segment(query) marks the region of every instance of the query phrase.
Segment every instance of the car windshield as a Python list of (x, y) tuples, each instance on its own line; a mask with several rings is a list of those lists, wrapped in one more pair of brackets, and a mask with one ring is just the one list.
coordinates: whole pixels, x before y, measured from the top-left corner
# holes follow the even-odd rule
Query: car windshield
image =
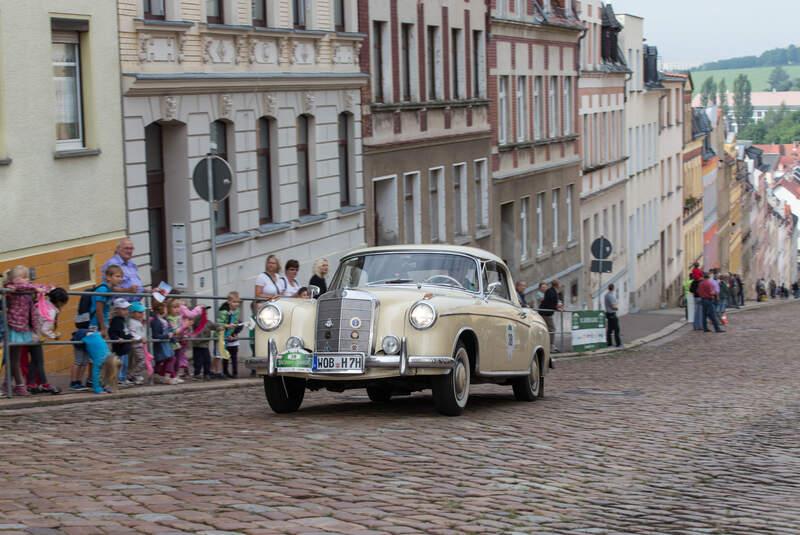
[(454, 254), (421, 252), (398, 252), (381, 254), (366, 254), (347, 258), (340, 264), (329, 289), (353, 288), (374, 285), (409, 284), (428, 284), (463, 289), (474, 292), (479, 291), (478, 263), (471, 257)]

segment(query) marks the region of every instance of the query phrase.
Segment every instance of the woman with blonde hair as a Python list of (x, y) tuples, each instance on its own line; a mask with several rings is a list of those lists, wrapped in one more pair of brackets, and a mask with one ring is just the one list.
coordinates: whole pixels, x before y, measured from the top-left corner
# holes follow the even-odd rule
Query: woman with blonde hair
[(272, 254), (267, 257), (265, 267), (265, 271), (258, 275), (255, 282), (255, 299), (269, 299), (283, 294), (287, 286), (285, 278), (280, 274), (281, 270), (280, 260), (276, 255)]
[(328, 260), (324, 258), (320, 258), (315, 261), (313, 265), (313, 272), (314, 274), (309, 281), (309, 285), (313, 285), (319, 287), (320, 291), (319, 296), (327, 292), (327, 284), (325, 277), (329, 270), (329, 265)]

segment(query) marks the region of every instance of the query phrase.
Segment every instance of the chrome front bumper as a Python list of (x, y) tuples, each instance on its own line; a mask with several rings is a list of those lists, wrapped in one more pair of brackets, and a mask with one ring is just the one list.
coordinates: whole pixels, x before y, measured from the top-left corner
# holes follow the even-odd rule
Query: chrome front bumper
[[(405, 336), (401, 341), (401, 349), (399, 355), (367, 355), (365, 363), (365, 368), (396, 368), (401, 376), (407, 375), (409, 368), (452, 369), (455, 363), (454, 357), (448, 356), (408, 356)], [(277, 376), (277, 370), (275, 362), (278, 353), (276, 344), (274, 339), (270, 338), (268, 342), (268, 356), (264, 358), (251, 358), (245, 360), (245, 366), (255, 370), (267, 370), (266, 376)]]

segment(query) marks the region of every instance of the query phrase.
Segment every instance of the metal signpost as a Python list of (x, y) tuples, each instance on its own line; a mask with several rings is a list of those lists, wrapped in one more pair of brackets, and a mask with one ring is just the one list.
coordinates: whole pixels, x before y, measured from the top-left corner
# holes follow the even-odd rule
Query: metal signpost
[(599, 284), (598, 286), (600, 294), (599, 301), (600, 305), (599, 307), (602, 311), (602, 273), (612, 273), (612, 261), (606, 260), (610, 256), (613, 249), (610, 241), (602, 236), (594, 240), (591, 245), (591, 253), (597, 260), (591, 260), (590, 272), (595, 272), (599, 274)]
[[(210, 234), (212, 273), (212, 289), (213, 295), (218, 295), (217, 261), (216, 252), (216, 212), (218, 208), (218, 203), (224, 201), (229, 195), (232, 184), (232, 170), (230, 166), (224, 159), (209, 152), (204, 159), (195, 166), (192, 179), (194, 187), (199, 196), (209, 203)], [(213, 312), (216, 319), (218, 307), (216, 299), (214, 301)]]

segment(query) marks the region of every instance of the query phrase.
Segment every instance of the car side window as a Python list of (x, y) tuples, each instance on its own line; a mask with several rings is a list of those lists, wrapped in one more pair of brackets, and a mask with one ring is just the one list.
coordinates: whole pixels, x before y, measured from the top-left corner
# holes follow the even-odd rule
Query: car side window
[(484, 272), (484, 288), (488, 288), (488, 285), (494, 282), (499, 282), (502, 284), (495, 291), (493, 295), (506, 300), (510, 300), (510, 296), (509, 294), (506, 273), (493, 262), (487, 262)]

